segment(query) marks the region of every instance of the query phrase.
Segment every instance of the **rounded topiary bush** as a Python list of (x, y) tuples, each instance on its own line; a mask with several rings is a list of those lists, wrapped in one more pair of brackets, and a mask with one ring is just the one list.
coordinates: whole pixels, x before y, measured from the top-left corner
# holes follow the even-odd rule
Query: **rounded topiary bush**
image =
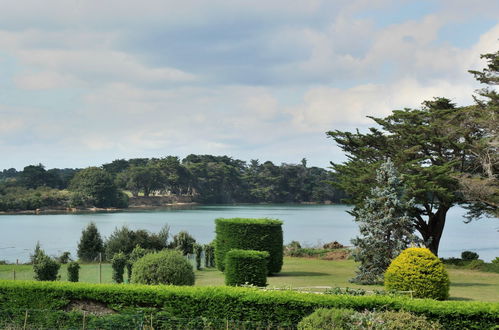
[(429, 298), (443, 300), (448, 298), (449, 294), (449, 277), (441, 260), (436, 257), (431, 251), (425, 248), (408, 248), (392, 261), (385, 273), (384, 280), (386, 290), (405, 291), (413, 291), (413, 296), (419, 298)]
[(265, 251), (269, 252), (268, 270), (268, 274), (277, 273), (281, 270), (283, 261), (283, 241), (282, 222), (278, 220), (268, 219), (252, 219), (238, 218), (226, 219), (220, 218), (215, 220), (216, 225), (215, 254), (216, 267), (223, 272), (225, 269), (225, 257), (226, 253), (233, 249)]
[(267, 266), (269, 255), (269, 253), (265, 251), (245, 250), (233, 249), (226, 254), (225, 263), (225, 285), (235, 286), (248, 284), (262, 287), (267, 285), (267, 272), (268, 274)]
[(194, 273), (193, 268), (186, 258), (183, 257), (180, 251), (172, 250), (163, 250), (163, 251), (148, 254), (137, 260), (133, 265), (132, 283), (149, 284), (160, 284), (183, 285), (194, 285)]

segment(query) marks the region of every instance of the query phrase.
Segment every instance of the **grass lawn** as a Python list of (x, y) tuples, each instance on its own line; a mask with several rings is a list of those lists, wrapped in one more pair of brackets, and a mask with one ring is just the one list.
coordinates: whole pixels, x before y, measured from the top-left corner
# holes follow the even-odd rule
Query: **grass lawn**
[[(348, 282), (355, 272), (356, 266), (352, 260), (338, 261), (319, 260), (315, 259), (285, 257), (282, 272), (267, 279), (270, 287), (287, 288), (294, 288), (316, 286), (322, 286), (360, 288), (368, 291), (383, 288), (379, 286), (360, 286)], [(468, 270), (448, 268), (451, 281), (450, 297), (454, 300), (471, 300), (499, 302), (499, 274)], [(0, 279), (13, 279), (13, 271), (16, 270), (16, 280), (28, 280), (33, 279), (32, 267), (28, 265), (0, 265)], [(224, 285), (224, 275), (216, 269), (205, 269), (196, 272), (196, 286), (213, 286)], [(84, 264), (80, 270), (80, 279), (82, 282), (99, 283), (99, 266), (95, 264)], [(112, 271), (110, 264), (102, 264), (102, 283), (112, 283), (111, 275)], [(65, 281), (67, 277), (66, 265), (62, 265), (60, 273), (61, 280)]]

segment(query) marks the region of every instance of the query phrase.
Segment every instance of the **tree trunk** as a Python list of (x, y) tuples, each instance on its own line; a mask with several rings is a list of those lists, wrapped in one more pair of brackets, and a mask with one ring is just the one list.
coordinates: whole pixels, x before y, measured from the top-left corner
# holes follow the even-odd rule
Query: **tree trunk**
[(440, 206), (436, 213), (431, 213), (428, 217), (428, 222), (423, 226), (417, 226), (418, 231), (420, 232), (427, 247), (431, 252), (438, 256), (438, 252), (440, 240), (442, 235), (445, 224), (447, 211), (450, 209), (446, 206)]

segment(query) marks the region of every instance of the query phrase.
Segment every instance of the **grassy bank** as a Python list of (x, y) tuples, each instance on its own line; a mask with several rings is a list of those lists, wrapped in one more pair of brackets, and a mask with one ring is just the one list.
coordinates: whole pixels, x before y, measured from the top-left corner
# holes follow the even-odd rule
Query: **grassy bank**
[[(336, 261), (320, 260), (314, 259), (285, 257), (282, 272), (267, 279), (270, 287), (291, 288), (322, 286), (360, 288), (367, 290), (381, 289), (381, 286), (360, 286), (348, 282), (355, 272), (356, 266), (352, 260)], [(499, 290), (499, 274), (482, 272), (473, 270), (457, 269), (448, 268), (451, 281), (450, 294), (452, 300), (469, 300), (499, 302), (497, 294)], [(0, 265), (0, 279), (13, 279), (14, 269), (16, 273), (16, 279), (21, 280), (33, 279), (32, 267), (28, 265)], [(224, 275), (216, 269), (205, 269), (196, 272), (196, 286), (215, 286), (224, 285)], [(80, 271), (80, 282), (99, 283), (99, 264), (84, 264)], [(102, 283), (112, 283), (111, 274), (111, 268), (109, 264), (102, 264)], [(62, 265), (60, 273), (62, 282), (67, 280), (66, 265)]]

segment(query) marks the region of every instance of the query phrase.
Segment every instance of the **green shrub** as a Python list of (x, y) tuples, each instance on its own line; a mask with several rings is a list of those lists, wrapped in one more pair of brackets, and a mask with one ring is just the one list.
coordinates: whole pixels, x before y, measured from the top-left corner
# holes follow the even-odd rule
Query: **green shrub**
[(39, 255), (33, 265), (34, 278), (39, 281), (53, 281), (57, 280), (58, 270), (59, 272), (60, 265), (57, 261), (50, 257), (46, 255), (42, 252), (43, 254)]
[(80, 260), (84, 262), (88, 262), (97, 261), (99, 256), (104, 250), (103, 240), (94, 222), (90, 222), (82, 231), (80, 240), (78, 244), (77, 255)]
[(302, 319), (298, 324), (298, 329), (303, 330), (328, 329), (349, 329), (351, 324), (351, 318), (355, 311), (351, 309), (329, 309), (321, 308), (316, 310), (310, 315)]
[(492, 264), (499, 265), (499, 257), (497, 257), (491, 261)]
[(78, 282), (79, 280), (79, 274), (80, 264), (79, 266), (78, 262), (72, 261), (68, 264), (67, 268), (68, 276), (68, 281), (73, 282)]
[(199, 270), (201, 269), (201, 264), (203, 248), (202, 245), (195, 243), (193, 247), (194, 253), (195, 253), (196, 265), (196, 269)]
[(268, 274), (267, 266), (269, 255), (269, 253), (265, 251), (243, 250), (233, 249), (226, 254), (225, 265), (225, 284), (231, 286), (250, 285), (254, 285), (259, 287), (263, 287), (267, 285), (267, 272)]
[(138, 244), (132, 251), (129, 256), (127, 262), (127, 269), (129, 282), (131, 279), (133, 271), (133, 264), (138, 260), (147, 254), (154, 252), (151, 250), (145, 249), (141, 247)]
[(351, 309), (325, 309), (321, 308), (303, 319), (298, 325), (298, 329), (304, 330), (325, 329), (344, 329), (359, 330), (364, 329), (395, 330), (399, 329), (403, 330), (418, 329), (442, 329), (441, 325), (437, 322), (431, 322), (425, 317), (402, 311), (395, 312), (391, 311), (376, 312), (368, 311), (358, 312)]
[[(61, 328), (61, 326), (50, 325), (46, 321), (50, 315), (62, 314), (69, 318), (71, 312), (63, 312), (72, 301), (93, 301), (112, 309), (121, 314), (143, 311), (147, 316), (147, 325), (153, 319), (153, 328), (202, 328), (202, 324), (208, 324), (223, 320), (221, 325), (214, 328), (225, 328), (225, 320), (239, 320), (242, 329), (247, 321), (250, 325), (261, 324), (260, 328), (294, 328), (303, 318), (319, 308), (349, 308), (357, 311), (372, 310), (402, 310), (426, 317), (431, 320), (438, 321), (447, 329), (490, 329), (499, 323), (499, 303), (494, 303), (459, 301), (447, 301), (443, 302), (429, 299), (410, 299), (406, 297), (330, 295), (309, 294), (290, 291), (268, 291), (236, 287), (187, 287), (163, 286), (99, 284), (59, 282), (43, 282), (0, 280), (0, 322), (11, 320), (10, 315), (1, 313), (17, 310), (19, 317), (18, 329), (23, 326), (25, 310), (43, 310), (46, 315), (35, 328)], [(68, 328), (81, 328), (82, 313), (78, 313), (80, 324)], [(178, 320), (176, 324), (168, 326), (168, 320)]]
[(205, 267), (214, 267), (215, 265), (214, 246), (214, 245), (215, 244), (212, 243), (204, 245), (205, 257)]
[(66, 264), (71, 261), (70, 252), (68, 251), (64, 251), (57, 259), (57, 261), (62, 264)]
[(448, 298), (449, 294), (449, 277), (442, 262), (426, 248), (408, 248), (392, 261), (385, 274), (384, 279), (385, 287), (387, 291), (413, 291), (413, 296), (419, 298), (429, 298), (443, 300)]
[(471, 260), (466, 266), (466, 268), (474, 270), (480, 270), (485, 266), (485, 262), (483, 260), (479, 259), (473, 259), (475, 260)]
[(120, 253), (116, 253), (111, 260), (112, 272), (112, 276), (113, 280), (117, 283), (123, 283), (124, 279), (124, 274), (125, 268), (127, 264), (127, 258), (125, 254), (121, 252)]
[(173, 241), (170, 246), (170, 247), (178, 250), (182, 252), (183, 255), (192, 254), (194, 251), (194, 245), (196, 241), (189, 233), (185, 231), (182, 231), (173, 237)]
[(133, 264), (132, 282), (143, 284), (161, 284), (184, 285), (194, 285), (194, 272), (192, 266), (182, 255), (179, 251), (169, 250), (163, 250), (163, 251), (146, 255)]
[(268, 268), (269, 274), (277, 273), (281, 270), (283, 261), (283, 241), (282, 222), (278, 220), (266, 219), (246, 219), (242, 218), (224, 219), (220, 218), (215, 220), (216, 225), (215, 254), (216, 265), (219, 270), (224, 271), (225, 267), (225, 254), (232, 249), (266, 251), (270, 254)]
[(479, 259), (479, 255), (477, 253), (470, 251), (463, 251), (461, 255), (461, 259), (465, 261), (470, 261)]

